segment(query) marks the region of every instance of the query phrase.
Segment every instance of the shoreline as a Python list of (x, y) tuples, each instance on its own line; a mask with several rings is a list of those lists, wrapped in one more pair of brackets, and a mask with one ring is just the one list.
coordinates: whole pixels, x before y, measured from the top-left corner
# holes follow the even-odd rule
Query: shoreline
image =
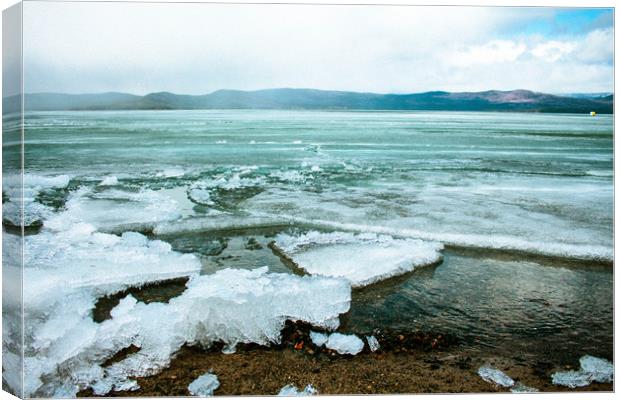
[[(136, 379), (140, 388), (134, 391), (110, 392), (107, 396), (117, 397), (156, 396), (189, 396), (188, 385), (202, 374), (209, 372), (217, 375), (220, 385), (213, 395), (276, 395), (283, 386), (291, 384), (303, 388), (310, 383), (322, 394), (409, 394), (432, 393), (479, 393), (510, 392), (510, 388), (501, 387), (484, 381), (477, 373), (479, 366), (490, 365), (501, 370), (518, 382), (543, 392), (586, 392), (590, 391), (613, 392), (613, 383), (593, 383), (585, 387), (573, 389), (552, 384), (550, 376), (554, 371), (576, 369), (577, 365), (554, 366), (549, 363), (528, 361), (517, 355), (511, 358), (469, 350), (458, 344), (456, 338), (429, 332), (385, 332), (376, 334), (382, 347), (373, 353), (367, 347), (357, 355), (341, 355), (331, 350), (315, 347), (307, 335), (311, 327), (306, 324), (289, 322), (282, 331), (282, 343), (268, 347), (251, 344), (239, 344), (234, 354), (223, 354), (221, 342), (208, 349), (184, 346), (172, 360), (170, 366), (156, 375)], [(112, 357), (116, 362), (139, 349), (130, 348)], [(95, 397), (89, 389), (78, 392), (78, 397)]]

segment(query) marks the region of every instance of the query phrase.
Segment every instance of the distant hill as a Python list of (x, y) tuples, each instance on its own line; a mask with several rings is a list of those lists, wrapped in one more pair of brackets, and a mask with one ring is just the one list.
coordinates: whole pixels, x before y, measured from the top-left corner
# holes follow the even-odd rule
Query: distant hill
[[(78, 94), (38, 93), (25, 95), (25, 107), (27, 111), (71, 110), (162, 110), (185, 109), (285, 109), (336, 110), (433, 110), (456, 111), (502, 111), (564, 113), (588, 113), (594, 110), (598, 113), (613, 113), (613, 95), (599, 97), (581, 96), (561, 96), (524, 90), (500, 91), (493, 90), (480, 92), (461, 92), (455, 93), (438, 91), (410, 94), (384, 94), (285, 88), (251, 91), (221, 90), (205, 95), (182, 95), (166, 92), (151, 93), (143, 96), (122, 93)], [(2, 100), (6, 112), (19, 110), (19, 97), (9, 97)]]

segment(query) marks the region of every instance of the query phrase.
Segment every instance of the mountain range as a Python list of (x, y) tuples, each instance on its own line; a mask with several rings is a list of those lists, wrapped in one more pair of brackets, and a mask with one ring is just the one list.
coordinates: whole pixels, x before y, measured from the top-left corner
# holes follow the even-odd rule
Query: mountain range
[[(525, 112), (576, 113), (613, 113), (613, 95), (579, 95), (563, 96), (523, 90), (501, 91), (493, 90), (478, 92), (454, 92), (436, 91), (408, 94), (386, 94), (284, 88), (251, 91), (229, 90), (220, 90), (204, 95), (184, 95), (167, 92), (151, 93), (143, 96), (115, 92), (91, 94), (34, 93), (25, 95), (25, 111), (80, 110), (166, 110), (189, 109), (297, 109), (322, 110), (431, 110), (454, 111), (502, 111)], [(20, 96), (3, 98), (4, 112), (13, 112), (19, 110)]]

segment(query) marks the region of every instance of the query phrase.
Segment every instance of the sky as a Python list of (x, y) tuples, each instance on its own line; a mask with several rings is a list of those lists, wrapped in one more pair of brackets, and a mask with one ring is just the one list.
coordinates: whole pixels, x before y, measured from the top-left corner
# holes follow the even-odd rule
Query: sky
[(526, 89), (551, 93), (613, 92), (613, 10), (578, 8), (353, 6), (103, 3), (25, 2), (24, 7), (24, 83), (26, 92), (96, 93), (113, 91), (140, 94), (163, 91), (187, 94), (205, 94), (221, 89), (251, 90), (286, 87), (385, 93), (411, 93), (435, 90), (468, 91)]

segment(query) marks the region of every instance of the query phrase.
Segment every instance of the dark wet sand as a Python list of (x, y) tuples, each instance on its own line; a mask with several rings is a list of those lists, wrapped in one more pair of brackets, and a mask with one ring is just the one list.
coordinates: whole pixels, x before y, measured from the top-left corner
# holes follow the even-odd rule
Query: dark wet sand
[[(478, 368), (487, 363), (505, 372), (515, 380), (544, 392), (573, 391), (613, 391), (613, 384), (592, 384), (588, 387), (572, 390), (564, 387), (552, 385), (550, 375), (555, 371), (563, 369), (578, 369), (578, 365), (555, 366), (542, 362), (530, 363), (517, 357), (509, 359), (480, 354), (473, 354), (455, 343), (453, 338), (434, 333), (414, 332), (408, 334), (394, 332), (377, 334), (383, 349), (373, 353), (366, 348), (356, 356), (341, 356), (323, 348), (319, 349), (308, 342), (307, 327), (289, 324), (283, 331), (283, 344), (270, 348), (254, 345), (239, 346), (235, 354), (222, 354), (220, 344), (208, 350), (185, 346), (177, 355), (169, 367), (158, 375), (137, 379), (141, 389), (133, 392), (111, 392), (109, 396), (188, 396), (187, 386), (195, 379), (204, 373), (211, 372), (218, 376), (220, 387), (215, 391), (215, 395), (276, 395), (287, 383), (302, 388), (311, 383), (322, 394), (364, 394), (508, 392), (509, 390), (484, 381), (477, 375)], [(91, 391), (82, 391), (79, 396), (92, 396)], [(117, 360), (132, 352), (118, 355)]]

